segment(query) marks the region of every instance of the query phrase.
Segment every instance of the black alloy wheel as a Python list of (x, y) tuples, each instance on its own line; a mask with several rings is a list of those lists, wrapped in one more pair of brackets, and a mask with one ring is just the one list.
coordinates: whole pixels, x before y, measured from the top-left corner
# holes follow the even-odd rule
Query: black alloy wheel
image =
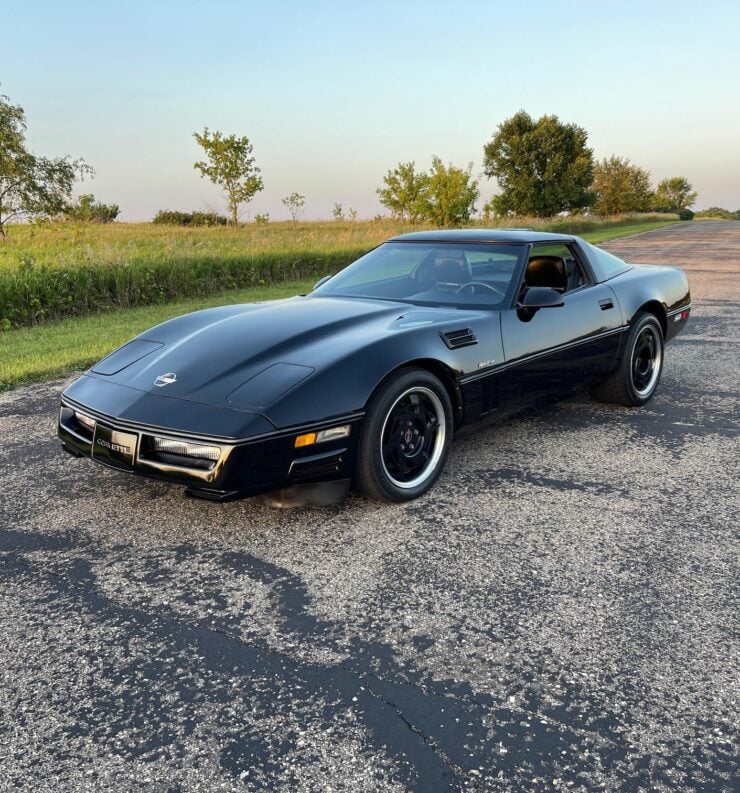
[(664, 344), (662, 327), (657, 317), (651, 313), (640, 313), (633, 318), (619, 365), (607, 380), (592, 389), (592, 395), (600, 401), (630, 406), (642, 406), (651, 399), (658, 387), (662, 372), (664, 360)]
[(434, 484), (442, 469), (448, 453), (453, 429), (451, 402), (446, 390), (438, 378), (423, 369), (402, 369), (390, 376), (379, 388), (369, 404), (358, 454), (357, 483), (362, 492), (374, 498), (389, 501), (406, 501), (417, 497), (425, 492)]

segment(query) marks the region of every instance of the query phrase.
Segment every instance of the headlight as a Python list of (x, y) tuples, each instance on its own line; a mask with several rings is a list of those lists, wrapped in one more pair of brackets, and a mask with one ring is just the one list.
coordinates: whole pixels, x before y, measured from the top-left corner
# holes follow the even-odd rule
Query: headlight
[(316, 442), (319, 443), (329, 441), (348, 436), (350, 433), (350, 425), (343, 425), (319, 431), (316, 436)]
[(160, 452), (216, 461), (220, 458), (221, 451), (220, 447), (211, 446), (158, 437), (153, 437), (153, 450)]
[(91, 431), (94, 431), (96, 423), (94, 419), (84, 414), (74, 410), (74, 416), (76, 421), (81, 425), (85, 427)]

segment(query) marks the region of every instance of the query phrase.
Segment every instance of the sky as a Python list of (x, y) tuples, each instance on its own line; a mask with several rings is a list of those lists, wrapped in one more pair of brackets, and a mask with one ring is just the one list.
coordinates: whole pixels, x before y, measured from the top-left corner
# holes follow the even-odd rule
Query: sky
[(96, 169), (95, 179), (77, 190), (120, 205), (122, 221), (148, 220), (158, 209), (226, 209), (222, 194), (192, 168), (201, 155), (192, 133), (206, 127), (249, 137), (266, 187), (246, 208), (243, 219), (267, 212), (273, 220), (289, 217), (280, 200), (294, 190), (306, 196), (305, 219), (329, 219), (336, 201), (368, 218), (384, 211), (375, 192), (385, 173), (399, 162), (413, 160), (421, 170), (429, 167), (433, 154), (462, 167), (472, 161), (474, 174), (481, 177), (479, 208), (497, 189), (483, 174), (482, 149), (500, 123), (522, 108), (535, 117), (548, 113), (586, 128), (596, 158), (618, 154), (649, 170), (654, 180), (685, 175), (700, 194), (695, 208), (717, 206), (740, 209), (740, 1), (581, 0), (495, 0), (338, 2), (334, 0), (191, 0), (24, 2), (0, 1), (0, 91), (26, 109), (29, 146), (36, 154), (81, 156)]

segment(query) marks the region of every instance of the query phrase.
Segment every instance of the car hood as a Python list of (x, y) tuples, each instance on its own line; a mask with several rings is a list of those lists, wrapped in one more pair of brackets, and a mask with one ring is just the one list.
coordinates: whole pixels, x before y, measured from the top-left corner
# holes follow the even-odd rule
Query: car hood
[(422, 309), (387, 301), (310, 297), (298, 297), (267, 303), (229, 306), (192, 313), (164, 323), (146, 332), (95, 365), (88, 374), (146, 392), (241, 409), (258, 411), (330, 362), (356, 352), (366, 344), (391, 331), (460, 317), (460, 310)]

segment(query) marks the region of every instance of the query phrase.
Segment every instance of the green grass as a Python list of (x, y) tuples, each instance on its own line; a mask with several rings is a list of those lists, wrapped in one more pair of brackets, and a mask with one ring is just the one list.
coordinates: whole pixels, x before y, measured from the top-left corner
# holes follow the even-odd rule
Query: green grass
[[(308, 279), (334, 272), (390, 236), (413, 229), (408, 225), (387, 220), (368, 222), (275, 223), (264, 226), (249, 224), (239, 228), (182, 228), (148, 224), (121, 224), (99, 225), (72, 223), (38, 226), (14, 226), (9, 229), (8, 242), (0, 247), (0, 329), (34, 325), (67, 317), (89, 315), (114, 309), (159, 304), (192, 298), (200, 298), (228, 291)], [(528, 218), (507, 219), (506, 225), (532, 226), (539, 229), (576, 234), (598, 230), (623, 230), (666, 220), (654, 215), (602, 219), (579, 217), (540, 220)]]
[[(33, 326), (15, 329), (0, 333), (0, 391), (20, 385), (65, 375), (87, 367), (130, 338), (167, 319), (192, 311), (218, 305), (282, 298), (309, 291), (312, 280), (292, 281), (228, 292), (210, 296), (135, 308), (111, 310), (86, 317), (75, 317)], [(584, 239), (596, 243), (665, 226), (666, 222), (634, 222), (633, 223), (582, 233)]]
[(15, 329), (0, 334), (0, 391), (19, 385), (62, 376), (86, 368), (132, 337), (157, 324), (178, 315), (214, 306), (289, 297), (310, 290), (313, 281), (286, 283), (231, 292), (211, 297), (129, 309), (121, 309), (86, 317), (72, 318), (37, 326)]
[(680, 221), (672, 220), (662, 220), (660, 221), (640, 221), (631, 223), (627, 223), (621, 226), (606, 228), (591, 232), (587, 232), (579, 235), (585, 240), (595, 244), (599, 244), (605, 242), (615, 239), (662, 228)]

